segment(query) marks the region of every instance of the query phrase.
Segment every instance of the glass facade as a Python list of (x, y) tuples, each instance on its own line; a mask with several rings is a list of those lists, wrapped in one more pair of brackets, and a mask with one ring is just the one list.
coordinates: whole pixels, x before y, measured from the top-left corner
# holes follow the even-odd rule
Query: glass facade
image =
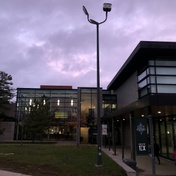
[(155, 118), (154, 120), (155, 122), (154, 124), (155, 138), (156, 142), (160, 145), (161, 149), (160, 154), (161, 155), (164, 157), (171, 159), (173, 159), (173, 151), (176, 146), (176, 131), (175, 133), (176, 125), (176, 117), (174, 116), (168, 116), (166, 117)]
[(158, 59), (154, 59), (156, 60), (149, 60), (147, 66), (141, 70), (138, 71), (138, 83), (139, 97), (142, 97), (146, 95), (158, 93), (176, 93), (176, 61), (174, 60), (170, 60), (168, 59), (164, 60)]
[[(30, 106), (33, 105), (34, 100), (40, 100), (43, 96), (47, 97), (50, 103), (50, 111), (55, 113), (54, 118), (49, 130), (49, 134), (50, 138), (61, 139), (65, 138), (74, 139), (75, 137), (76, 126), (77, 108), (77, 90), (62, 90), (32, 89), (18, 89), (17, 92), (17, 101), (16, 118), (18, 122), (22, 121), (25, 115), (30, 113)], [(17, 134), (16, 139), (20, 138), (19, 127), (17, 129)], [(29, 137), (26, 135), (22, 135), (24, 136)]]
[(117, 110), (117, 96), (115, 95), (111, 95), (111, 97), (109, 91), (104, 91), (103, 94), (103, 98), (102, 107), (104, 116), (105, 116), (114, 111)]
[[(34, 101), (39, 100), (44, 96), (49, 100), (50, 104), (50, 111), (54, 113), (54, 119), (51, 124), (49, 129), (49, 133), (45, 137), (49, 136), (50, 139), (61, 140), (62, 139), (76, 140), (78, 117), (78, 108), (80, 108), (80, 126), (81, 136), (82, 142), (86, 143), (90, 142), (90, 136), (94, 135), (89, 133), (90, 129), (91, 128), (96, 130), (97, 118), (97, 88), (89, 88), (67, 89), (38, 89), (18, 88), (17, 91), (16, 112), (16, 116), (17, 122), (21, 122), (26, 114), (30, 114), (30, 106), (33, 105)], [(103, 117), (104, 112), (110, 112), (116, 109), (116, 105), (117, 101), (116, 95), (113, 95), (108, 91), (101, 90), (101, 100), (102, 108), (101, 112)], [(21, 128), (17, 123), (16, 135), (16, 139), (21, 139)], [(27, 134), (23, 134), (23, 138), (29, 139), (28, 138)], [(96, 142), (95, 138), (93, 142)], [(80, 97), (80, 99), (77, 98)]]

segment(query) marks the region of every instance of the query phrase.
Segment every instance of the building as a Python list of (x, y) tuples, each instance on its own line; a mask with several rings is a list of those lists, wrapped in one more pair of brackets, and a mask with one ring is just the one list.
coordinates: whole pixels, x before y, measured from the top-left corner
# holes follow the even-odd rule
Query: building
[[(133, 154), (142, 146), (138, 146), (135, 133), (137, 131), (141, 133), (145, 131), (148, 139), (146, 142), (150, 145), (151, 136), (150, 131), (151, 131), (155, 141), (161, 146), (160, 154), (164, 157), (171, 159), (173, 159), (173, 151), (176, 146), (176, 42), (155, 42), (141, 41), (134, 50), (129, 57), (118, 73), (117, 73), (108, 86), (107, 90), (112, 91), (117, 95), (117, 110), (113, 112), (105, 118), (107, 122), (113, 120), (115, 126), (120, 132), (119, 136), (122, 136), (122, 144), (125, 146), (131, 147)], [(140, 124), (136, 129), (135, 125), (135, 121), (140, 119), (141, 120), (146, 120), (146, 129)], [(145, 143), (139, 143), (142, 145)]]
[[(17, 120), (15, 139), (30, 139), (30, 137), (27, 133), (22, 135), (23, 128), (21, 124), (26, 115), (30, 113), (30, 107), (35, 106), (34, 101), (40, 99), (43, 95), (49, 100), (50, 104), (50, 110), (55, 113), (54, 119), (50, 125), (49, 134), (46, 134), (45, 138), (56, 140), (76, 140), (79, 135), (82, 143), (96, 143), (96, 135), (97, 131), (96, 127), (97, 121), (97, 110), (96, 106), (97, 92), (97, 88), (82, 88), (80, 87), (76, 89), (72, 89), (72, 86), (54, 86), (44, 85), (39, 88), (17, 88), (17, 96), (16, 111), (15, 116)], [(116, 95), (111, 94), (111, 92), (106, 90), (101, 90), (102, 115), (112, 111), (116, 110), (116, 104), (117, 100)], [(79, 134), (78, 129), (80, 129), (80, 133)]]
[[(103, 136), (103, 144), (113, 145), (115, 147), (117, 145), (121, 145), (123, 149), (131, 146), (132, 156), (135, 161), (135, 154), (148, 154), (150, 145), (153, 138), (161, 146), (160, 155), (169, 159), (173, 159), (173, 151), (176, 146), (176, 42), (161, 42), (141, 41), (136, 47), (122, 67), (109, 84), (106, 91), (101, 89), (101, 102), (102, 106), (101, 115), (102, 123), (107, 125), (108, 129), (108, 134)], [(29, 113), (27, 107), (31, 105), (34, 99), (39, 99), (43, 94), (50, 99), (51, 109), (55, 111), (55, 119), (52, 124), (49, 131), (51, 139), (63, 140), (68, 139), (79, 139), (84, 143), (96, 143), (96, 129), (97, 119), (96, 96), (97, 92), (96, 88), (80, 88), (74, 89), (70, 86), (42, 86), (39, 88), (18, 88), (17, 91), (16, 117), (17, 121), (16, 135), (16, 139), (20, 139), (21, 128), (18, 123), (22, 120), (24, 114)], [(140, 137), (145, 134), (145, 137)]]

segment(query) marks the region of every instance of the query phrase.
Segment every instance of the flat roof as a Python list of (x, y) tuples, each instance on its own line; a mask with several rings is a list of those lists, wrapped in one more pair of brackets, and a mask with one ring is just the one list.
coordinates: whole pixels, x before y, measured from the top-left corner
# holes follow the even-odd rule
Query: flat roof
[(128, 58), (121, 68), (114, 77), (107, 87), (107, 90), (114, 90), (120, 86), (125, 80), (129, 78), (131, 74), (133, 74), (136, 70), (144, 65), (151, 57), (158, 58), (166, 58), (166, 56), (175, 58), (176, 60), (176, 42), (172, 42), (154, 41), (140, 41), (139, 43)]
[(40, 85), (40, 88), (43, 89), (64, 89), (69, 90), (67, 89), (72, 89), (72, 86), (60, 85)]

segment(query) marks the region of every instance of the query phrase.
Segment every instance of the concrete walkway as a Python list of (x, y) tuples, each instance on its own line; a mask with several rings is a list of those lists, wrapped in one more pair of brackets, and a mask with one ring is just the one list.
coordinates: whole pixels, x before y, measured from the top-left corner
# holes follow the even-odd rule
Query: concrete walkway
[(15, 173), (7, 171), (0, 170), (0, 176), (28, 176), (20, 173)]
[[(112, 149), (110, 151), (109, 148), (104, 148), (103, 146), (102, 151), (105, 153), (110, 157), (120, 166), (125, 170), (128, 176), (153, 176), (152, 165), (152, 161), (150, 156), (137, 156), (136, 158), (137, 166), (136, 170), (133, 169), (125, 164), (122, 160), (122, 153), (121, 149), (117, 149), (116, 154), (115, 156), (114, 153)], [(176, 176), (176, 167), (174, 164), (174, 162), (160, 157), (161, 162), (160, 166), (157, 161), (155, 164), (155, 172), (156, 176)], [(130, 159), (131, 158), (130, 151), (131, 150), (125, 150), (125, 154), (124, 158)]]

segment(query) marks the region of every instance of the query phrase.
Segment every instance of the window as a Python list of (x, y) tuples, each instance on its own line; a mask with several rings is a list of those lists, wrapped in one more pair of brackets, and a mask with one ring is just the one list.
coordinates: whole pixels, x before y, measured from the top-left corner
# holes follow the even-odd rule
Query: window
[(159, 75), (176, 75), (176, 68), (174, 67), (156, 67), (156, 74)]
[(176, 61), (167, 59), (166, 60), (162, 59), (157, 59), (155, 60), (150, 60), (148, 61), (148, 65), (142, 73), (141, 74), (139, 70), (138, 81), (139, 98), (140, 97), (147, 95), (151, 93), (176, 93)]

